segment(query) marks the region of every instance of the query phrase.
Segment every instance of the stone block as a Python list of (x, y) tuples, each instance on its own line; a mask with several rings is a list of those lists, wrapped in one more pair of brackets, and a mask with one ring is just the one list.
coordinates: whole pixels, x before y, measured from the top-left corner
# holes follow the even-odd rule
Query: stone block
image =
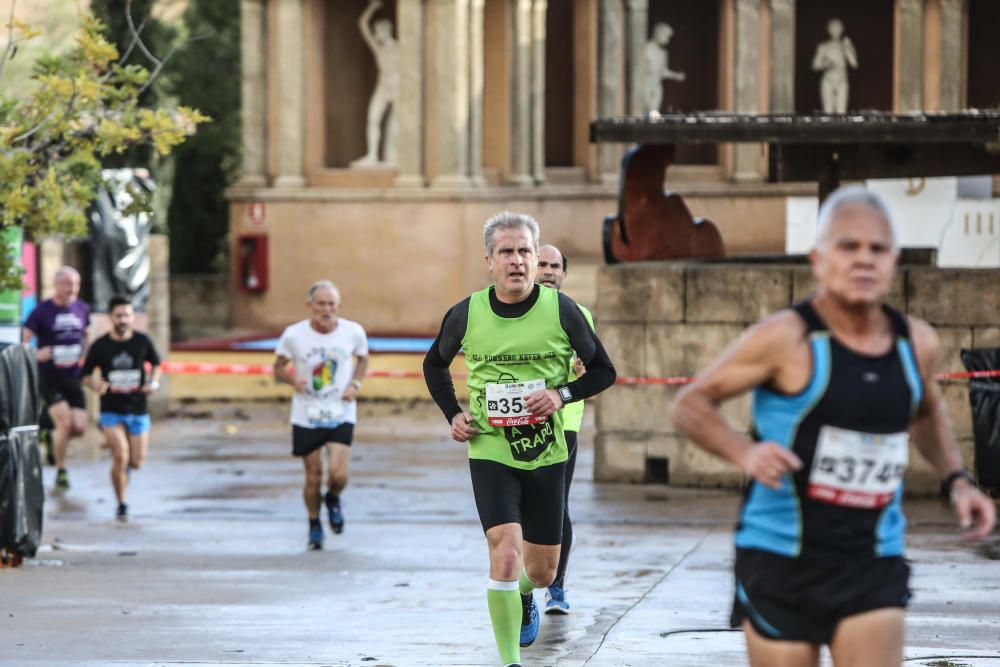
[(969, 400), (968, 385), (964, 382), (950, 383), (942, 385), (942, 392), (947, 412), (955, 434), (959, 438), (971, 438), (973, 434), (972, 425), (971, 409)]
[(971, 348), (973, 344), (973, 336), (972, 329), (965, 327), (951, 327), (939, 326), (934, 328), (940, 341), (940, 356), (939, 367), (935, 372), (960, 372), (965, 370), (960, 354), (961, 349)]
[[(811, 266), (797, 266), (791, 268), (792, 280), (792, 302), (798, 302), (814, 294), (818, 283), (813, 275)], [(906, 313), (906, 270), (897, 270), (886, 301), (892, 306)]]
[(909, 268), (907, 280), (907, 300), (909, 313), (933, 324), (946, 324), (952, 326), (997, 326), (1000, 322), (1000, 269), (961, 269)]
[(686, 441), (683, 436), (668, 434), (656, 434), (649, 437), (647, 444), (647, 458), (665, 458), (672, 463), (681, 458), (681, 452), (686, 443)]
[(597, 329), (598, 334), (616, 370), (619, 377), (642, 377), (645, 373), (646, 365), (645, 324), (602, 323)]
[(600, 482), (623, 482), (640, 483), (646, 480), (646, 467), (647, 436), (641, 433), (627, 432), (599, 432), (595, 438), (594, 469), (594, 480)]
[[(919, 452), (911, 441), (909, 451), (909, 464), (904, 477), (904, 488), (907, 496), (936, 496), (940, 493), (941, 475)], [(974, 441), (970, 438), (959, 438), (958, 443), (964, 467), (970, 471), (974, 469)]]
[(686, 273), (685, 310), (684, 321), (690, 323), (749, 323), (754, 322), (788, 305), (791, 297), (792, 283), (790, 267), (758, 267), (734, 265), (688, 265)]
[(669, 483), (673, 486), (734, 488), (740, 488), (744, 480), (743, 472), (734, 465), (714, 455), (684, 438), (667, 436), (650, 437), (649, 449), (663, 446), (653, 444), (659, 440), (665, 440), (665, 444), (674, 451), (674, 456), (669, 457)]
[(599, 321), (608, 322), (682, 321), (684, 314), (684, 269), (682, 264), (661, 262), (647, 262), (616, 265), (600, 268), (597, 282), (597, 304), (595, 316)]
[(630, 431), (647, 433), (658, 430), (662, 421), (658, 415), (666, 412), (667, 407), (660, 387), (629, 385), (618, 385), (600, 394), (596, 399), (595, 425), (601, 431)]
[(983, 348), (1000, 347), (1000, 327), (978, 327), (973, 330), (972, 339), (972, 346), (975, 348)]
[(743, 330), (744, 326), (728, 324), (686, 324), (664, 324), (650, 325), (646, 331), (646, 373), (652, 377), (683, 376), (692, 376), (712, 362)]

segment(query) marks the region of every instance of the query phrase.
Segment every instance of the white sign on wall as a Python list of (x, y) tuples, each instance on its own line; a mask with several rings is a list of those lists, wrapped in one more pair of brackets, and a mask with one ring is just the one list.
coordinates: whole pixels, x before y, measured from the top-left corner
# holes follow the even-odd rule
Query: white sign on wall
[[(868, 188), (879, 193), (887, 199), (895, 214), (900, 228), (900, 245), (904, 247), (932, 247), (938, 250), (938, 267), (1000, 268), (1000, 199), (979, 199), (959, 198), (959, 194), (981, 193), (982, 188), (965, 187), (979, 184), (979, 177), (968, 182), (953, 178), (882, 179), (866, 181)], [(786, 252), (793, 254), (807, 253), (815, 243), (818, 201), (811, 197), (793, 197), (786, 200)]]

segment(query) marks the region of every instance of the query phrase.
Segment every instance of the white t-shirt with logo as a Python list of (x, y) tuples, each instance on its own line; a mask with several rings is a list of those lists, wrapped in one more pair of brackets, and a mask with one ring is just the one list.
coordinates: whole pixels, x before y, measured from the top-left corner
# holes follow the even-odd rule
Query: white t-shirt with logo
[(346, 402), (340, 398), (354, 377), (353, 356), (368, 356), (368, 346), (366, 333), (361, 324), (339, 317), (334, 331), (325, 334), (314, 330), (308, 319), (286, 327), (278, 343), (276, 354), (290, 359), (297, 379), (306, 377), (307, 385), (304, 393), (294, 392), (290, 421), (294, 425), (309, 428), (333, 428), (342, 423), (356, 423), (356, 401)]

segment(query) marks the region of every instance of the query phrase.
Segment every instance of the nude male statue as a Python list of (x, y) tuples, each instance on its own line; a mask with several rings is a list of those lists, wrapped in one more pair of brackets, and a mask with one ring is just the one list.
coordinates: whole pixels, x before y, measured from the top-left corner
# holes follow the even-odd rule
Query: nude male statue
[[(400, 76), (398, 45), (392, 34), (393, 24), (389, 19), (380, 19), (369, 25), (370, 18), (382, 5), (381, 0), (371, 0), (359, 19), (359, 27), (363, 38), (375, 57), (378, 73), (376, 86), (368, 105), (366, 134), (367, 148), (365, 155), (351, 162), (351, 167), (392, 166), (396, 164), (396, 143), (398, 123), (396, 112)], [(383, 160), (378, 157), (381, 134), (382, 119), (386, 117), (386, 133)]]
[(813, 71), (823, 71), (820, 86), (822, 108), (825, 113), (847, 113), (849, 92), (848, 67), (858, 69), (858, 61), (855, 48), (849, 37), (843, 36), (844, 28), (841, 19), (833, 18), (828, 23), (829, 39), (819, 44), (812, 63)]
[(674, 33), (672, 27), (665, 23), (658, 23), (654, 26), (652, 38), (646, 43), (644, 51), (643, 103), (646, 111), (659, 113), (661, 109), (663, 94), (662, 80), (666, 79), (681, 82), (685, 81), (686, 75), (682, 72), (674, 71), (669, 68), (667, 46), (671, 40)]

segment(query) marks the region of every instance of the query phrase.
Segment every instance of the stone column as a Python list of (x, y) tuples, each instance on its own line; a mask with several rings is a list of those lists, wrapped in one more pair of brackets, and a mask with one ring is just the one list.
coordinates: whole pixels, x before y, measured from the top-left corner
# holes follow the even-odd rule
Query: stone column
[(470, 0), (469, 15), (469, 152), (468, 162), (470, 178), (473, 184), (480, 186), (485, 185), (485, 180), (482, 174), (483, 154), (483, 110), (484, 88), (484, 8), (485, 0)]
[[(759, 112), (758, 99), (759, 81), (758, 76), (760, 0), (735, 0), (734, 49), (734, 110), (738, 112)], [(762, 179), (758, 163), (759, 147), (754, 144), (736, 144), (733, 149), (733, 178), (737, 181), (754, 181)]]
[(395, 184), (399, 187), (422, 187), (425, 183), (424, 160), (424, 102), (423, 98), (424, 82), (424, 13), (422, 0), (397, 0), (397, 26), (400, 61), (400, 87), (395, 112), (398, 127), (397, 150), (399, 172)]
[(536, 185), (545, 181), (545, 118), (546, 88), (545, 84), (546, 62), (546, 28), (547, 0), (532, 0), (532, 39), (531, 126), (531, 175)]
[(531, 175), (532, 168), (531, 135), (532, 115), (531, 111), (532, 47), (532, 13), (531, 0), (514, 0), (514, 23), (511, 94), (511, 169), (509, 180), (514, 185), (529, 185), (533, 183)]
[(640, 115), (648, 111), (643, 108), (643, 91), (641, 83), (643, 78), (644, 58), (644, 48), (648, 38), (648, 0), (626, 0), (626, 51), (627, 111), (631, 115)]
[[(599, 9), (599, 29), (598, 115), (603, 118), (619, 116), (623, 114), (623, 76), (624, 46), (622, 0), (600, 0)], [(598, 145), (598, 165), (601, 181), (614, 183), (618, 181), (622, 149), (620, 145), (603, 143)]]
[(469, 185), (469, 44), (469, 0), (435, 0), (435, 40), (432, 65), (435, 69), (438, 83), (433, 107), (435, 116), (435, 176), (431, 185), (438, 187), (464, 187)]
[(303, 174), (304, 107), (304, 49), (303, 0), (278, 0), (277, 15), (277, 42), (278, 46), (277, 71), (281, 100), (277, 123), (279, 137), (278, 174), (274, 182), (275, 187), (301, 187), (306, 183)]
[(266, 76), (265, 17), (263, 0), (241, 0), (241, 91), (242, 123), (242, 172), (239, 184), (249, 186), (262, 186), (266, 184), (266, 146), (267, 142), (266, 127)]
[[(903, 112), (920, 110), (923, 105), (923, 29), (924, 25), (923, 0), (897, 0), (896, 11), (897, 30), (896, 61), (896, 111)], [(946, 75), (942, 71), (942, 79)]]
[(939, 103), (941, 111), (959, 111), (963, 105), (963, 83), (965, 79), (963, 68), (964, 33), (963, 26), (967, 0), (941, 0), (941, 32), (940, 67), (940, 96)]
[(770, 0), (771, 14), (771, 31), (770, 54), (771, 82), (769, 100), (770, 112), (776, 113), (787, 112), (794, 112), (795, 103), (794, 92), (795, 20), (795, 0)]

